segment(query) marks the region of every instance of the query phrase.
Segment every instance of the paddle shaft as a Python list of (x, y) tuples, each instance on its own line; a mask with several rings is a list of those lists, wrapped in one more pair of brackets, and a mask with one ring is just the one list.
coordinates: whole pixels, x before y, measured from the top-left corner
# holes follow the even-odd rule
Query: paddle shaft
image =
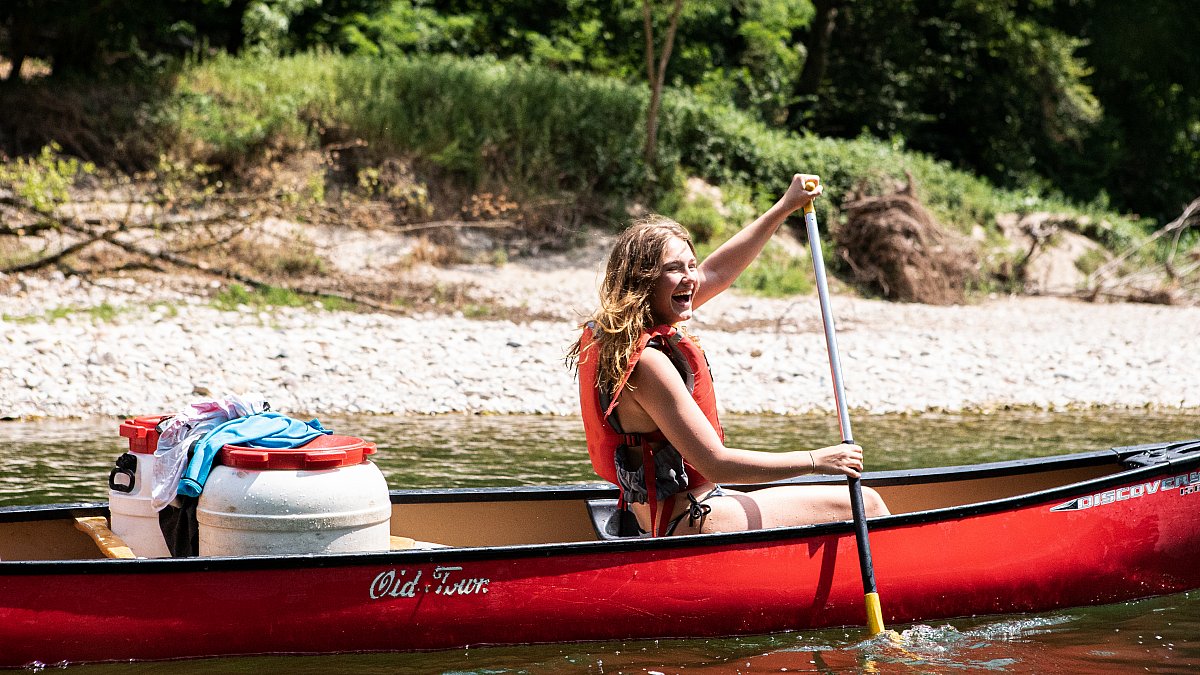
[[(853, 436), (844, 391), (841, 366), (820, 242), (815, 211), (811, 202), (804, 207), (804, 217), (810, 246), (821, 311), (842, 438), (844, 443), (853, 444)], [(884, 628), (872, 562), (860, 478), (848, 478), (851, 507), (853, 516), (861, 575), (863, 583), (867, 613), (868, 629), (872, 635), (882, 632)], [(816, 186), (810, 183), (805, 186), (809, 191)]]

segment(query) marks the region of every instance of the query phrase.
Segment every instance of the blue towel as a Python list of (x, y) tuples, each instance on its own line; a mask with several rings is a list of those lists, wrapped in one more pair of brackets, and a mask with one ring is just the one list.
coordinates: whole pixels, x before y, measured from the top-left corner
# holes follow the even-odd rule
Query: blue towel
[(214, 428), (198, 441), (178, 486), (178, 495), (198, 497), (210, 472), (214, 459), (221, 448), (228, 444), (232, 444), (250, 447), (277, 448), (293, 448), (306, 444), (322, 434), (331, 434), (330, 430), (324, 429), (318, 420), (314, 419), (306, 423), (286, 416), (280, 413), (270, 411), (230, 420)]

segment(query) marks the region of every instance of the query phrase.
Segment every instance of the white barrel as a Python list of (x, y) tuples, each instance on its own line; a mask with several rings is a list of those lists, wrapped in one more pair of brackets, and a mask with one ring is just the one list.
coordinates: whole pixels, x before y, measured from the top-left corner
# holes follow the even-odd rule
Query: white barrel
[(151, 448), (148, 454), (142, 446), (119, 457), (116, 466), (109, 474), (109, 492), (110, 528), (137, 556), (147, 558), (172, 557), (159, 526), (158, 511), (152, 507), (152, 489), (156, 459)]
[(155, 453), (158, 439), (157, 425), (163, 416), (149, 416), (124, 420), (119, 427), (120, 436), (128, 439), (129, 452), (119, 458), (109, 476), (109, 494), (110, 528), (138, 557), (171, 557), (159, 525), (158, 512), (152, 507), (152, 493), (156, 460)]
[[(227, 446), (218, 457), (224, 463), (213, 467), (198, 501), (199, 555), (207, 556), (275, 555), (376, 551), (389, 549), (391, 504), (386, 480), (377, 466), (362, 457), (373, 452), (375, 446), (350, 437), (324, 436), (301, 448), (284, 450)], [(340, 442), (344, 445), (347, 440), (359, 442), (338, 464), (329, 460), (329, 448)]]

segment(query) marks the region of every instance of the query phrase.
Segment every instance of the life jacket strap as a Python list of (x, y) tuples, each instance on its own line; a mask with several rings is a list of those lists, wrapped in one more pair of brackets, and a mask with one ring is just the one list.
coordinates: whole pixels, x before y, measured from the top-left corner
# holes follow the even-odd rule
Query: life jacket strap
[[(644, 473), (647, 492), (647, 502), (650, 509), (650, 530), (652, 538), (666, 535), (659, 531), (658, 522), (659, 507), (656, 492), (657, 481), (656, 477), (653, 445), (649, 439), (642, 435), (643, 439), (641, 443)], [(668, 524), (665, 520), (673, 513), (677, 495), (673, 494), (663, 500), (662, 511), (664, 515), (664, 525)]]
[(634, 350), (630, 361), (622, 378), (614, 390), (609, 406), (604, 412), (602, 416), (605, 420), (609, 417), (617, 405), (619, 398), (625, 387), (642, 353), (651, 339), (650, 333), (642, 333)]

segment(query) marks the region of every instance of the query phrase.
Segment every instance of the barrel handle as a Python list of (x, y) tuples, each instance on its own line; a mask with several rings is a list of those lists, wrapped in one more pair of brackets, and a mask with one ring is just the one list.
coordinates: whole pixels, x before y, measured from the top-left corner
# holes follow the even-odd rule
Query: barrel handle
[[(136, 456), (130, 453), (125, 453), (116, 459), (116, 464), (109, 474), (109, 488), (115, 492), (130, 493), (135, 489), (137, 460)], [(117, 475), (127, 476), (129, 480), (127, 484), (117, 482)]]

